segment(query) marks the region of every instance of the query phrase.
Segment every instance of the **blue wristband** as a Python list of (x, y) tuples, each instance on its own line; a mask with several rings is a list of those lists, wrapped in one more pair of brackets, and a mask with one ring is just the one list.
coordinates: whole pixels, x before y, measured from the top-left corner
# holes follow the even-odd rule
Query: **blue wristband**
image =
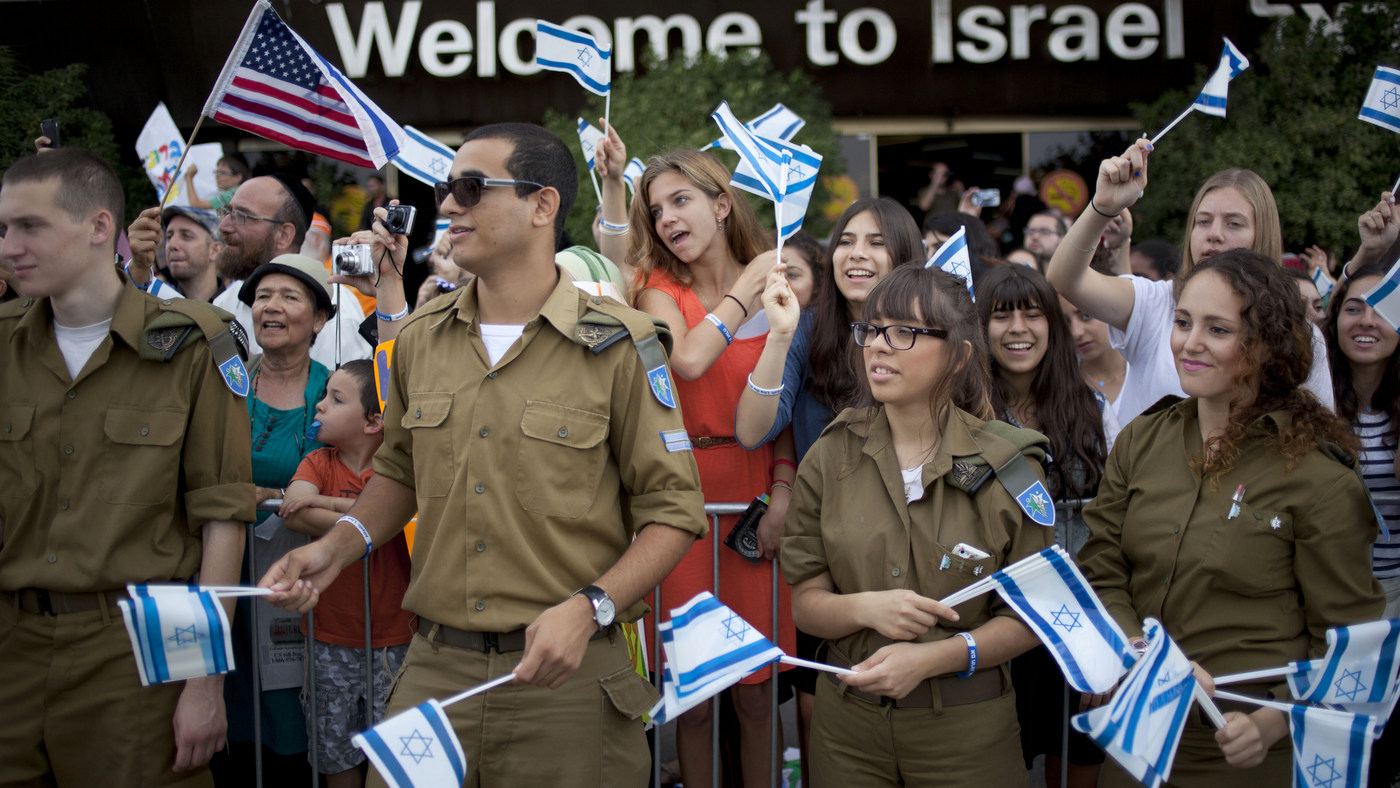
[(373, 549), (373, 543), (372, 538), (368, 531), (365, 527), (358, 519), (347, 514), (339, 518), (337, 522), (347, 522), (356, 528), (364, 540), (366, 545), (365, 553), (363, 557), (368, 557)]
[(732, 344), (734, 337), (724, 324), (722, 320), (712, 313), (707, 313), (704, 318), (711, 323), (717, 328), (724, 338), (727, 345)]
[(967, 632), (959, 632), (958, 635), (965, 639), (968, 647), (969, 664), (966, 671), (955, 673), (955, 676), (959, 678), (968, 678), (975, 674), (978, 666), (978, 662), (977, 645), (972, 635)]

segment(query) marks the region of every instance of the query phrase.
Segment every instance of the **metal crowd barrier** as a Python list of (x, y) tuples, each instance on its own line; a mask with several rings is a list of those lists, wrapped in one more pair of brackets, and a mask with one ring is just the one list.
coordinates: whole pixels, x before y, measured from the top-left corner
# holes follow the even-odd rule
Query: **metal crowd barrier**
[[(257, 603), (250, 599), (252, 664), (254, 747), (256, 786), (262, 788), (262, 748), (260, 658), (257, 643), (258, 626)], [(770, 743), (769, 788), (778, 788), (781, 779), (783, 744), (779, 739), (778, 664), (769, 667)], [(723, 602), (719, 573), (719, 550), (723, 535), (719, 533), (719, 517), (744, 514), (749, 503), (712, 503), (704, 506), (711, 523), (713, 594)], [(370, 616), (371, 595), (367, 561), (361, 559), (365, 593), (365, 676), (370, 698), (365, 710), (365, 728), (374, 725), (373, 649)], [(666, 609), (659, 584), (654, 590), (650, 632), (651, 656), (649, 667), (656, 687), (661, 691), (663, 654), (659, 631), (660, 611)], [(721, 723), (719, 696), (711, 700), (711, 771), (713, 788), (718, 788), (721, 781), (719, 744)], [(304, 670), (311, 721), (316, 721), (316, 698), (311, 649), (315, 623), (314, 612), (308, 615)], [(1067, 785), (1070, 702), (1070, 692), (1066, 686), (1063, 699), (1064, 719), (1061, 746), (1061, 785)], [(771, 569), (771, 605), (774, 641), (779, 620), (779, 561), (769, 561)], [(652, 777), (655, 788), (661, 787), (661, 726), (654, 729), (652, 739)], [(313, 788), (318, 785), (317, 732), (314, 723), (306, 730)], [(255, 530), (250, 525), (246, 552), (250, 576), (255, 583), (261, 576), (255, 555)], [(1074, 499), (1056, 502), (1057, 516), (1072, 516), (1093, 499)], [(1375, 497), (1377, 503), (1400, 504), (1400, 493)], [(277, 511), (282, 501), (268, 500), (259, 505), (261, 511)]]

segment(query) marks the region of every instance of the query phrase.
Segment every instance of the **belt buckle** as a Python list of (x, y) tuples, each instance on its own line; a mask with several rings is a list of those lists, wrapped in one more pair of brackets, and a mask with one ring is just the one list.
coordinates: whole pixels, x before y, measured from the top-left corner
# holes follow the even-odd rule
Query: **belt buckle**
[(46, 589), (37, 588), (34, 589), (36, 604), (41, 615), (56, 615), (53, 609), (50, 594)]
[(483, 652), (495, 651), (500, 654), (499, 634), (495, 632), (482, 632), (483, 640)]

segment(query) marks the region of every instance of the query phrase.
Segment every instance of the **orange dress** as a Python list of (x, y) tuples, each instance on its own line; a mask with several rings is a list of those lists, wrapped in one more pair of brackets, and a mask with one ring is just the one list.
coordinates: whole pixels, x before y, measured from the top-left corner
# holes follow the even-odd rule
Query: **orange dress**
[[(709, 591), (790, 654), (796, 639), (791, 613), (791, 590), (786, 582), (779, 578), (779, 628), (775, 639), (772, 618), (772, 581), (775, 563), (766, 560), (756, 565), (722, 543), (739, 518), (738, 514), (719, 517), (719, 527), (694, 544), (673, 571), (662, 582), (661, 609), (662, 620), (668, 620), (670, 608), (679, 607), (700, 591)], [(738, 400), (763, 349), (767, 335), (735, 340), (698, 380), (688, 381), (675, 376), (674, 383), (686, 430), (691, 437), (733, 438)], [(749, 451), (733, 441), (708, 448), (694, 448), (705, 503), (747, 503), (768, 491), (773, 451), (771, 442)], [(690, 331), (703, 321), (707, 311), (693, 291), (664, 273), (655, 272), (646, 287), (669, 295), (677, 302)], [(714, 540), (719, 539), (719, 588), (714, 588)], [(766, 668), (745, 679), (743, 683), (757, 683), (767, 679), (769, 672)]]

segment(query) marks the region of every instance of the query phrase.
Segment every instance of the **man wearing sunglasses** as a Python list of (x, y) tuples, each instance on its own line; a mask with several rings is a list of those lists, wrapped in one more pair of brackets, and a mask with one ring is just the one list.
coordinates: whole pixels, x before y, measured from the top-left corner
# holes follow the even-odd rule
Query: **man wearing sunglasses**
[(450, 297), (440, 297), (406, 319), (396, 341), (385, 410), (385, 441), (374, 462), (375, 473), (352, 509), (319, 541), (290, 553), (262, 578), (276, 604), (304, 611), (340, 572), (396, 533), (415, 510), (419, 513), (412, 578), (403, 606), (417, 616), (415, 636), (389, 704), (389, 715), (514, 672), (514, 682), (454, 704), (446, 710), (470, 764), (465, 784), (645, 786), (651, 765), (640, 718), (657, 698), (649, 683), (635, 672), (618, 622), (635, 621), (646, 608), (640, 601), (706, 529), (696, 467), (672, 392), (662, 344), (669, 338), (647, 317), (611, 299), (584, 294), (554, 263), (556, 243), (577, 191), (575, 164), (564, 142), (537, 125), (497, 124), (472, 133), (455, 156), (450, 181), (437, 185), (440, 213), (448, 219), (453, 261), (476, 277)]

